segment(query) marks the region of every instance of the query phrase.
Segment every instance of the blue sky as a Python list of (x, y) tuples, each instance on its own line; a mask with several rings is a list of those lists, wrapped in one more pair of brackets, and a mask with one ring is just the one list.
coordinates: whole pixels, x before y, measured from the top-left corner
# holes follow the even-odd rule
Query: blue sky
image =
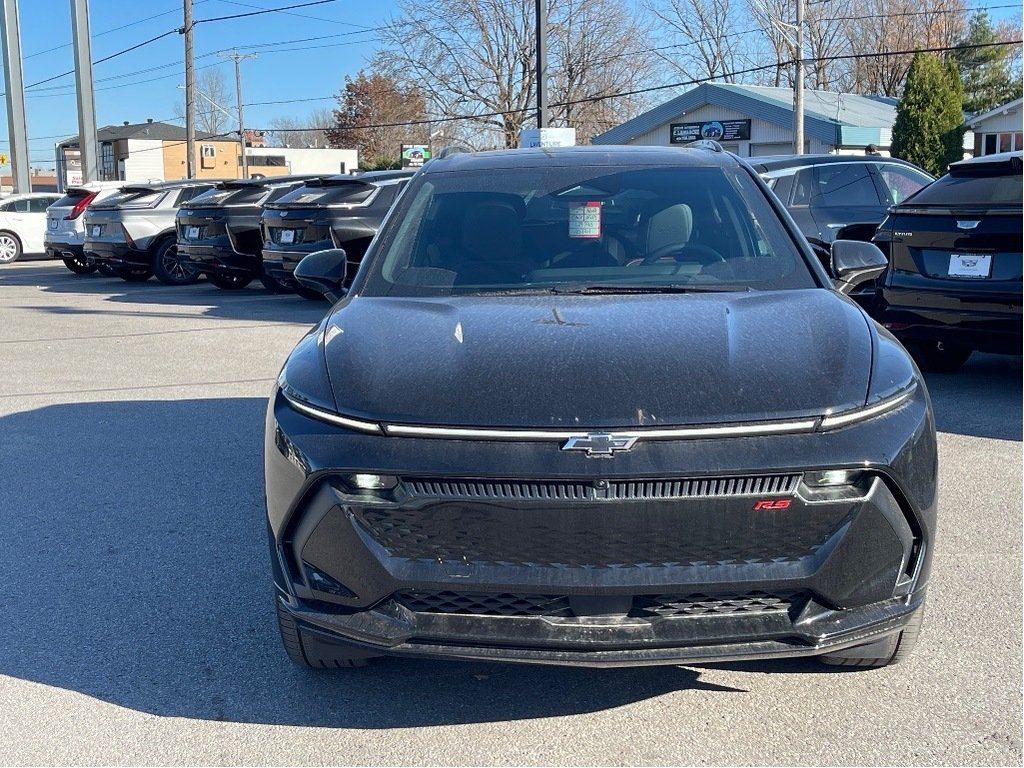
[[(216, 57), (222, 51), (255, 52), (257, 59), (242, 61), (246, 125), (265, 129), (275, 117), (303, 118), (316, 108), (331, 108), (346, 75), (353, 76), (365, 66), (377, 47), (375, 30), (396, 11), (396, 0), (337, 0), (317, 6), (223, 21), (201, 22), (205, 19), (297, 4), (304, 0), (193, 0), (195, 27), (194, 50), (197, 68), (219, 66), (229, 89), (228, 108), (234, 109), (234, 64)], [(182, 35), (173, 34), (94, 67), (97, 125), (144, 122), (147, 118), (175, 123), (176, 107), (182, 96), (184, 43)], [(182, 26), (182, 0), (90, 0), (93, 61)], [(20, 0), (24, 81), (27, 86), (73, 69), (69, 0)], [(26, 107), (32, 166), (53, 168), (55, 142), (78, 133), (73, 74), (26, 90)], [(0, 152), (8, 152), (6, 105), (0, 98)], [(971, 0), (970, 7), (999, 6), (1006, 0)], [(994, 19), (1006, 18), (1013, 12), (1000, 9), (989, 14)], [(259, 104), (267, 101), (308, 100), (289, 104)]]
[[(342, 87), (345, 75), (355, 75), (377, 48), (373, 28), (382, 24), (395, 9), (392, 0), (342, 0), (318, 6), (225, 21), (196, 24), (194, 35), (195, 67), (220, 66), (230, 92), (228, 107), (234, 110), (234, 63), (215, 57), (217, 51), (255, 52), (258, 58), (242, 62), (244, 103), (332, 96)], [(184, 37), (177, 33), (94, 67), (97, 125), (143, 122), (148, 118), (173, 122), (182, 93)], [(182, 26), (182, 0), (90, 0), (93, 61)], [(27, 86), (74, 68), (69, 0), (20, 0), (20, 15), (24, 81)], [(32, 166), (53, 168), (55, 142), (78, 133), (73, 74), (26, 90), (26, 109)], [(296, 4), (304, 0), (193, 0), (194, 21)], [(272, 118), (284, 116), (304, 117), (313, 109), (334, 106), (331, 99), (301, 103), (245, 107), (246, 125), (266, 128)], [(6, 105), (0, 98), (0, 151), (8, 152)]]

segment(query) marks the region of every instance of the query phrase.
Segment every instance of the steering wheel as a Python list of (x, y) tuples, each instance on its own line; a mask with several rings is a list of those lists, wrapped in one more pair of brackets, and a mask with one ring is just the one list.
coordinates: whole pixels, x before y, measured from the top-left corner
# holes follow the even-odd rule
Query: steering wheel
[[(646, 256), (639, 263), (643, 265), (653, 264), (662, 259), (671, 256), (677, 261), (698, 261), (703, 265), (726, 261), (725, 257), (715, 249), (701, 244), (689, 243), (685, 244), (671, 244), (658, 248)], [(685, 258), (689, 256), (696, 258)]]

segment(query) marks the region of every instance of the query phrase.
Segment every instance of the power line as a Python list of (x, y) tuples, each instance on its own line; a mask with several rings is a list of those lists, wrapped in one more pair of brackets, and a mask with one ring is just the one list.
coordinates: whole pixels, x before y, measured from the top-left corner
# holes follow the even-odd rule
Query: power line
[(193, 22), (193, 26), (204, 23), (250, 17), (269, 13), (290, 11), (294, 9), (322, 5), (337, 2), (337, 0), (312, 0), (312, 1), (276, 8), (272, 8), (249, 12), (197, 20)]
[[(640, 95), (658, 91), (708, 83), (723, 78), (750, 74), (796, 63), (796, 59), (776, 62), (727, 73), (645, 88), (552, 103), (551, 108), (598, 102), (620, 97)], [(342, 127), (336, 126), (275, 129), (265, 128), (260, 130), (288, 133), (331, 130), (340, 131), (439, 124), (462, 121), (470, 121), (535, 111), (533, 106), (493, 112), (389, 123), (381, 123)], [(947, 46), (927, 48), (810, 58), (803, 58), (804, 62), (829, 61), (851, 59), (883, 58), (893, 56), (912, 55), (916, 53), (934, 53), (958, 50), (968, 50), (1021, 44), (1024, 40), (1006, 41), (962, 46)]]
[[(368, 27), (350, 22), (302, 14), (285, 11), (281, 11), (287, 15), (313, 20), (366, 29), (371, 29)], [(236, 0), (218, 0), (223, 3), (243, 7), (265, 10), (265, 7), (243, 2)]]

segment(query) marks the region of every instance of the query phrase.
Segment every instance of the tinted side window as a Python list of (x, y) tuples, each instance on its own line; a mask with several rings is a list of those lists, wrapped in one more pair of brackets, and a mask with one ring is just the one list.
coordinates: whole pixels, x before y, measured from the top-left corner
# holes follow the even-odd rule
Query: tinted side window
[(923, 173), (897, 165), (880, 165), (878, 168), (880, 175), (893, 203), (898, 204), (923, 187), (931, 183), (931, 179)]
[(882, 204), (867, 165), (863, 163), (837, 163), (817, 166), (817, 203), (826, 207), (863, 206), (877, 206)]
[(806, 168), (799, 171), (795, 176), (794, 186), (792, 200), (792, 205), (797, 206), (805, 206), (809, 205), (814, 193), (814, 186), (813, 169)]

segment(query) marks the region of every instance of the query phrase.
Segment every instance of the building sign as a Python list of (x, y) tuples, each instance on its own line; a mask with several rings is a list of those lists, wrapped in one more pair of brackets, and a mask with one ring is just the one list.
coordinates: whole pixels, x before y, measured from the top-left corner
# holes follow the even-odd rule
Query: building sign
[(404, 169), (421, 167), (425, 162), (431, 158), (431, 153), (429, 147), (422, 145), (413, 145), (401, 144), (401, 167)]
[(80, 150), (77, 148), (63, 148), (63, 158), (65, 186), (77, 186), (83, 184), (83, 171)]
[(527, 128), (521, 129), (520, 138), (520, 148), (539, 148), (576, 146), (576, 128)]
[(670, 144), (683, 144), (703, 139), (709, 139), (721, 142), (730, 142), (750, 139), (751, 120), (731, 120), (685, 123), (674, 123), (670, 125)]

